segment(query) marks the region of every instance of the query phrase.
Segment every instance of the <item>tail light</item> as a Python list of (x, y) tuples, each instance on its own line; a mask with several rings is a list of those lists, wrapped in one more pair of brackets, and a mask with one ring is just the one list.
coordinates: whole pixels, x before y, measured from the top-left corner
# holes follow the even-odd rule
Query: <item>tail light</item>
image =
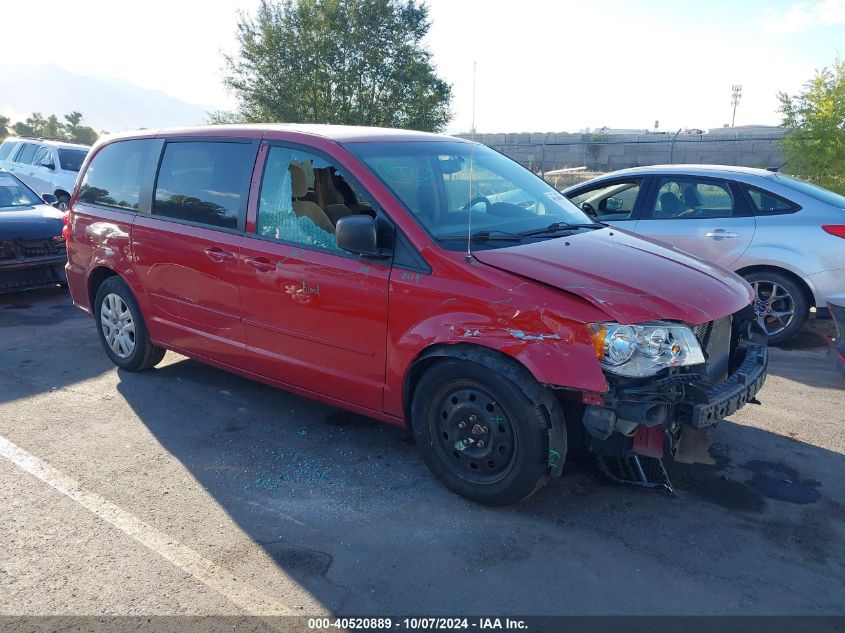
[(66, 247), (68, 243), (70, 235), (70, 212), (68, 209), (63, 215), (62, 219), (63, 223), (62, 233), (61, 234), (65, 241)]
[(845, 225), (822, 225), (821, 228), (826, 232), (830, 234), (838, 237), (845, 238)]

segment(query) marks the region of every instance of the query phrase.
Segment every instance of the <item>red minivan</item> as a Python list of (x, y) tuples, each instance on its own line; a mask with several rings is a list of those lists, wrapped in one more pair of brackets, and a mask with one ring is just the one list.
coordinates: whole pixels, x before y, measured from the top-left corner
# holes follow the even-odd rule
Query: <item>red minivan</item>
[(153, 368), (168, 349), (270, 385), (411, 429), (429, 468), (449, 489), (479, 502), (504, 505), (524, 499), (561, 472), (568, 450), (589, 450), (610, 478), (641, 485), (671, 487), (661, 460), (700, 450), (707, 428), (754, 399), (768, 371), (765, 338), (755, 330), (752, 289), (740, 277), (673, 248), (593, 221), (537, 176), (490, 148), (453, 137), (398, 130), (314, 125), (264, 125), (146, 131), (105, 139), (91, 151), (82, 169), (66, 216), (67, 276), (74, 304), (93, 315), (106, 353), (117, 366), (133, 372)]

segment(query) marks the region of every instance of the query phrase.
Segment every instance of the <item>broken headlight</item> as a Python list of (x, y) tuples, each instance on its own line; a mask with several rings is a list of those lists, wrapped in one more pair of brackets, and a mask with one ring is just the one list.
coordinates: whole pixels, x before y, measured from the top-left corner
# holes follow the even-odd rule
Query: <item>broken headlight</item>
[(705, 362), (701, 348), (694, 333), (687, 326), (664, 322), (657, 322), (633, 325), (623, 325), (613, 322), (590, 324), (591, 337), (598, 358), (604, 370), (620, 375), (630, 377), (643, 377), (653, 375), (665, 368), (701, 364)]

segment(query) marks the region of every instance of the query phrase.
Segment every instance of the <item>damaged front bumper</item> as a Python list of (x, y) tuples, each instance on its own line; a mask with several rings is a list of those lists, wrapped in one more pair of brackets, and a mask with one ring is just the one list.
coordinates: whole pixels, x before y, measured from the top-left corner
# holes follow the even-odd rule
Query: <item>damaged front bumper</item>
[[(601, 405), (585, 405), (581, 419), (587, 434), (587, 448), (598, 457), (601, 470), (612, 480), (649, 487), (672, 488), (662, 462), (668, 456), (682, 461), (708, 461), (705, 430), (749, 403), (757, 403), (756, 396), (764, 384), (768, 370), (768, 350), (765, 345), (746, 342), (735, 350), (738, 357), (731, 362), (732, 371), (724, 380), (714, 385), (710, 383), (706, 374), (683, 370), (658, 378), (622, 382), (612, 386)], [(683, 456), (678, 453), (682, 450), (687, 451)]]
[(764, 384), (768, 371), (768, 347), (761, 345), (748, 345), (744, 359), (738, 368), (724, 382), (709, 388), (702, 389), (696, 384), (690, 385), (687, 391), (690, 400), (680, 403), (678, 412), (680, 421), (694, 428), (700, 428), (712, 425), (736, 412), (746, 404), (755, 401), (755, 397)]
[(596, 439), (605, 440), (615, 431), (628, 435), (641, 425), (648, 428), (659, 427), (669, 429), (679, 424), (685, 424), (697, 429), (712, 425), (734, 413), (746, 404), (754, 401), (766, 378), (768, 367), (768, 348), (763, 345), (748, 344), (745, 348), (745, 356), (733, 373), (724, 381), (715, 385), (708, 384), (703, 375), (691, 372), (678, 373), (658, 379), (620, 387), (611, 391), (603, 406), (589, 405), (585, 407), (582, 420), (587, 431)]

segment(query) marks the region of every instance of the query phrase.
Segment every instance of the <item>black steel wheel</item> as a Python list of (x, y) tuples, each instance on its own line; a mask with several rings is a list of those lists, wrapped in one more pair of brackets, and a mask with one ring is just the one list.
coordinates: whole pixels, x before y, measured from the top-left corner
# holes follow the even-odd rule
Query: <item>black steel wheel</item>
[(516, 458), (516, 433), (507, 413), (492, 395), (476, 383), (470, 382), (463, 384), (455, 382), (444, 386), (435, 397), (438, 427), (434, 438), (434, 444), (442, 459), (450, 464), (453, 472), (467, 481), (479, 484), (493, 483), (506, 477)]
[(548, 423), (543, 407), (530, 399), (519, 385), (499, 373), (478, 364), (458, 359), (445, 359), (432, 365), (422, 377), (414, 393), (411, 416), (416, 441), (430, 470), (443, 483), (453, 491), (472, 500), (491, 505), (506, 505), (526, 498), (541, 488), (547, 477), (548, 449)]

